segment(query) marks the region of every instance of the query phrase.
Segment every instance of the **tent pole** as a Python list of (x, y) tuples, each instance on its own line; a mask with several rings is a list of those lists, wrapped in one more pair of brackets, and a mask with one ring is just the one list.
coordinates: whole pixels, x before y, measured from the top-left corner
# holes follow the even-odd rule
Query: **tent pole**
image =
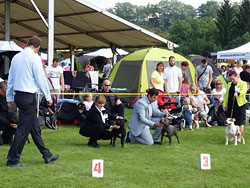
[(49, 24), (48, 31), (48, 49), (47, 47), (48, 51), (48, 65), (51, 65), (52, 63), (52, 62), (54, 55), (54, 0), (48, 0), (48, 26)]
[[(4, 27), (5, 37), (5, 41), (10, 41), (10, 2), (9, 0), (5, 0), (5, 23)], [(6, 55), (4, 58), (4, 74), (8, 74), (9, 70), (9, 61), (10, 61), (8, 57)]]
[(71, 57), (70, 56), (71, 60), (71, 71), (75, 71), (74, 70), (75, 66), (74, 68), (75, 64), (74, 62), (75, 56), (74, 49), (75, 47), (71, 45), (70, 47), (70, 51)]
[(112, 60), (112, 64), (115, 65), (117, 60), (117, 56), (116, 51), (117, 47), (116, 49), (116, 45), (112, 44), (111, 43), (111, 48), (113, 55)]
[(5, 30), (5, 41), (9, 41), (10, 39), (10, 2), (9, 0), (5, 0), (5, 28), (4, 26)]

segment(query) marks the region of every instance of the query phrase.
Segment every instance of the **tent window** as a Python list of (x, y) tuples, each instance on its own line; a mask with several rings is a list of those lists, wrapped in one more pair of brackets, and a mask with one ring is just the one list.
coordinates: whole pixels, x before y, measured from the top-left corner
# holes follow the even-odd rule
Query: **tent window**
[(139, 82), (140, 73), (141, 71), (142, 61), (122, 61), (119, 66), (119, 68), (117, 71), (116, 75), (112, 84), (112, 88), (131, 88), (126, 92), (138, 92)]

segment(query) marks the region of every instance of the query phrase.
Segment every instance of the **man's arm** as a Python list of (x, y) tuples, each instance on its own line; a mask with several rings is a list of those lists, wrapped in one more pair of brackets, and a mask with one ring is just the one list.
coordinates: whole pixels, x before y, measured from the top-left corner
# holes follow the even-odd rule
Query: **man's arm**
[(195, 74), (195, 85), (198, 86), (198, 76), (199, 75)]
[(179, 82), (179, 86), (178, 91), (179, 93), (181, 91), (182, 81), (182, 77), (180, 77), (178, 78)]
[(167, 87), (167, 79), (164, 79), (165, 92), (168, 93), (169, 93)]
[(60, 75), (61, 89), (61, 91), (64, 92), (64, 86), (65, 82), (64, 81), (64, 76), (62, 72)]
[(211, 88), (211, 84), (213, 79), (212, 73), (210, 73), (209, 76), (209, 81), (207, 87), (209, 90)]
[(13, 68), (14, 70), (14, 67), (13, 63), (11, 67), (10, 67), (8, 80), (7, 87), (6, 96), (7, 102), (13, 102), (14, 100), (14, 87), (13, 89), (14, 85), (14, 73)]
[(48, 80), (45, 74), (41, 60), (38, 55), (37, 58), (34, 58), (33, 67), (32, 67), (34, 74), (35, 80), (39, 88), (44, 94), (46, 98), (47, 101), (52, 101), (49, 88), (48, 84)]

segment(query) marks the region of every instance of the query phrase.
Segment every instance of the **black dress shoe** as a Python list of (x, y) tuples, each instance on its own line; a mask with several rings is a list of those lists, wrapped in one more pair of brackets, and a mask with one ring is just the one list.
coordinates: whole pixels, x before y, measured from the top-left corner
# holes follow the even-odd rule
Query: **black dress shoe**
[(27, 166), (27, 164), (17, 163), (7, 163), (7, 165), (5, 166), (12, 167), (23, 167)]
[(129, 137), (130, 131), (127, 132), (126, 141), (127, 143), (131, 142), (130, 138)]
[(52, 163), (52, 162), (57, 160), (58, 158), (59, 160), (59, 155), (57, 154), (55, 155), (51, 155), (53, 156), (48, 159), (45, 159), (45, 163), (48, 164)]
[(154, 141), (154, 144), (156, 145), (160, 145), (162, 144), (158, 141)]
[(98, 148), (99, 148), (99, 144), (95, 142), (88, 142), (88, 144), (87, 145), (91, 147)]

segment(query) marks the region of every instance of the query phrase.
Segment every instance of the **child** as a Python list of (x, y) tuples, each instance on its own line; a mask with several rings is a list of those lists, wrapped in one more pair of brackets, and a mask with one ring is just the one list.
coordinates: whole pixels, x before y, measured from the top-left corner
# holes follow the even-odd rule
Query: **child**
[(187, 95), (189, 92), (189, 86), (190, 84), (189, 77), (185, 76), (187, 77), (184, 77), (184, 81), (183, 79), (181, 89), (181, 94), (184, 94), (182, 95), (181, 96), (181, 100), (182, 102), (184, 98), (188, 96)]
[(190, 104), (190, 99), (187, 97), (185, 97), (183, 103), (185, 104), (182, 107), (183, 118), (185, 119), (185, 123), (189, 128), (189, 130), (193, 130), (192, 127), (192, 109), (193, 109), (191, 105)]
[(83, 102), (85, 106), (87, 111), (89, 111), (89, 110), (93, 104), (94, 100), (93, 102), (93, 95), (91, 94), (87, 94), (85, 98), (85, 101)]

